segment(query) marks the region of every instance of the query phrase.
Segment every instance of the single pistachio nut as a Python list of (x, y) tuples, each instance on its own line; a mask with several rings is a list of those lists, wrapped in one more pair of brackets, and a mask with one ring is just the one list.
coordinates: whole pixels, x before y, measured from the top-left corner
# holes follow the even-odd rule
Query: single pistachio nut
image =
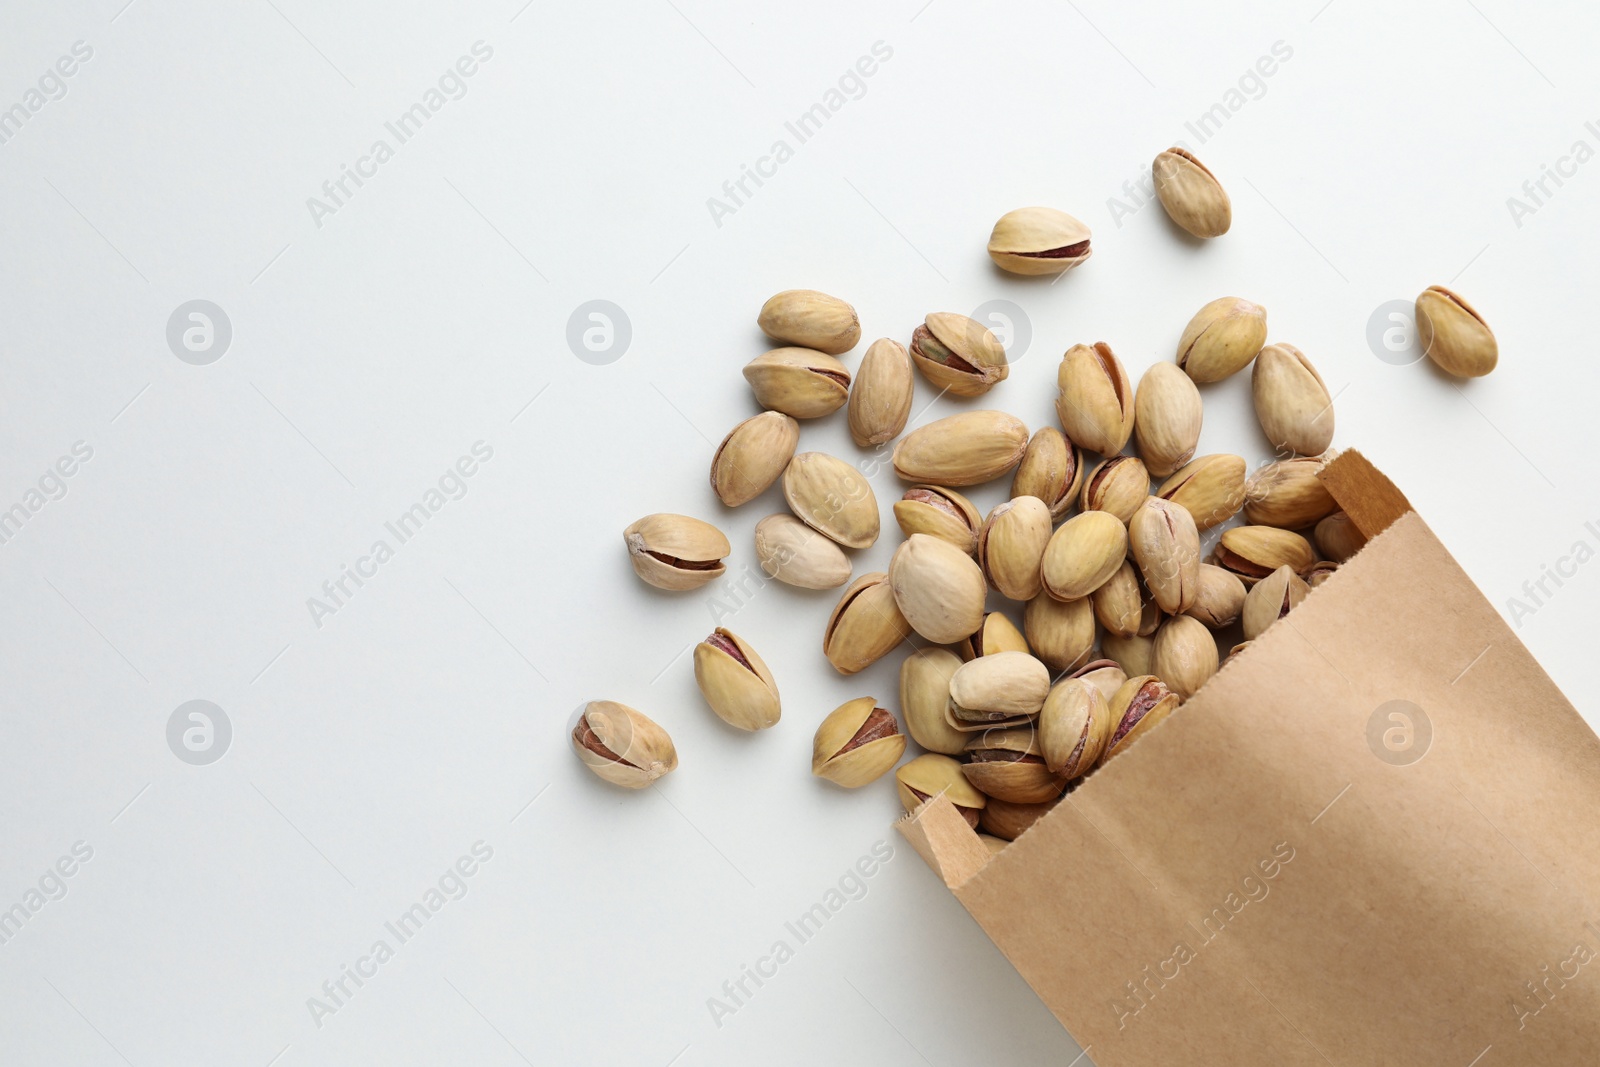
[(1032, 652), (1024, 636), (1004, 613), (992, 611), (985, 614), (980, 628), (971, 635), (954, 645), (955, 652), (963, 662), (1004, 651)]
[(779, 348), (763, 353), (746, 365), (743, 372), (757, 400), (764, 408), (784, 413), (798, 419), (816, 418), (835, 412), (847, 402), (850, 376), (844, 365), (832, 356), (805, 348)]
[(845, 547), (859, 549), (873, 545), (879, 534), (879, 511), (876, 498), (866, 477), (851, 464), (822, 452), (806, 452), (793, 457), (783, 474), (783, 494), (792, 511), (802, 521)]
[(1156, 193), (1167, 213), (1178, 226), (1197, 238), (1211, 238), (1225, 234), (1231, 226), (1231, 201), (1218, 180), (1197, 158), (1183, 148), (1173, 147), (1159, 154), (1153, 162), (1152, 173)]
[(1419, 342), (1427, 356), (1448, 373), (1461, 377), (1479, 377), (1494, 371), (1498, 360), (1497, 341), (1481, 315), (1459, 295), (1442, 286), (1431, 286), (1418, 296), (1415, 303), (1415, 315)]
[(660, 726), (633, 708), (613, 701), (591, 701), (584, 708), (572, 733), (572, 742), (578, 758), (599, 777), (611, 783), (632, 789), (644, 788), (675, 768), (677, 764), (677, 755), (670, 737)]
[(1124, 636), (1136, 635), (1141, 628), (1147, 596), (1141, 586), (1133, 563), (1124, 559), (1110, 579), (1093, 592), (1090, 598), (1096, 618), (1109, 633)]
[(1311, 527), (1337, 510), (1338, 505), (1317, 474), (1324, 462), (1323, 457), (1304, 457), (1273, 462), (1259, 469), (1246, 483), (1245, 517), (1248, 523), (1296, 530)]
[(1022, 716), (1033, 716), (1039, 712), (1050, 689), (1050, 673), (1045, 664), (1026, 652), (1003, 651), (963, 663), (952, 675), (949, 686), (950, 710), (955, 719), (968, 723), (992, 723)]
[(1129, 678), (1110, 703), (1113, 727), (1102, 763), (1124, 751), (1177, 708), (1181, 699), (1153, 674)]
[(939, 538), (970, 554), (975, 554), (982, 520), (974, 505), (963, 495), (951, 489), (935, 485), (916, 485), (905, 491), (901, 500), (895, 503), (893, 510), (897, 523), (906, 537), (921, 533)]
[(1049, 207), (1025, 207), (1008, 212), (995, 223), (988, 244), (988, 254), (999, 267), (1011, 273), (1026, 275), (1059, 274), (1085, 261), (1091, 254), (1091, 233), (1088, 226), (1067, 213)]
[(712, 460), (710, 479), (714, 492), (725, 505), (735, 507), (754, 499), (775, 482), (793, 457), (799, 436), (799, 426), (795, 419), (778, 411), (765, 411), (738, 424), (719, 445)]
[(896, 549), (889, 566), (888, 581), (901, 614), (915, 631), (929, 641), (939, 644), (952, 644), (972, 634), (982, 622), (987, 589), (983, 573), (972, 558), (947, 542), (926, 534), (914, 534)]
[(1001, 595), (1017, 601), (1027, 601), (1040, 593), (1042, 586), (1040, 567), (1044, 552), (1053, 532), (1049, 510), (1043, 501), (1031, 496), (1023, 496), (1001, 503), (991, 511), (981, 530), (977, 550), (977, 560), (990, 583)]
[(1259, 424), (1274, 449), (1304, 456), (1320, 455), (1331, 445), (1335, 425), (1333, 402), (1326, 385), (1308, 358), (1294, 346), (1278, 343), (1261, 349), (1252, 372), (1253, 403)]
[(862, 576), (848, 587), (828, 619), (823, 641), (824, 655), (839, 673), (847, 675), (857, 673), (893, 650), (910, 634), (912, 628), (897, 607), (886, 573), (874, 572)]
[(945, 711), (949, 703), (950, 680), (962, 662), (951, 652), (936, 647), (915, 650), (902, 662), (899, 678), (900, 711), (912, 739), (926, 750), (954, 756), (964, 753), (967, 734), (948, 725)]
[(682, 591), (696, 588), (723, 575), (726, 570), (723, 560), (731, 553), (731, 546), (720, 530), (703, 520), (675, 514), (659, 513), (646, 516), (627, 527), (623, 535), (634, 570), (648, 584), (670, 591)]
[(851, 437), (859, 447), (867, 448), (890, 441), (900, 434), (907, 421), (914, 395), (912, 366), (906, 349), (894, 340), (883, 338), (872, 343), (864, 354), (849, 393), (847, 417)]
[(935, 388), (956, 396), (969, 397), (981, 395), (1008, 376), (1009, 370), (1005, 350), (996, 336), (984, 325), (966, 316), (947, 312), (938, 312), (927, 315), (924, 324), (914, 330), (909, 349), (911, 362)]
[(1214, 563), (1238, 576), (1249, 588), (1279, 567), (1287, 565), (1298, 574), (1307, 571), (1316, 561), (1316, 554), (1308, 541), (1298, 533), (1262, 525), (1237, 526), (1224, 532), (1214, 551)]
[(1213, 630), (1229, 626), (1240, 617), (1247, 590), (1238, 576), (1213, 564), (1202, 563), (1199, 576), (1199, 592), (1194, 603), (1185, 613)]
[(1007, 843), (1017, 838), (1055, 806), (1055, 800), (1034, 804), (1019, 804), (990, 798), (979, 817), (979, 828), (995, 838)]
[(696, 682), (709, 707), (724, 721), (740, 729), (753, 731), (767, 728), (777, 724), (781, 714), (779, 694), (769, 669), (754, 648), (729, 630), (719, 627), (705, 640), (695, 647), (693, 660)]
[(1110, 708), (1106, 695), (1099, 687), (1081, 678), (1067, 678), (1058, 683), (1050, 690), (1038, 720), (1038, 732), (1041, 752), (1050, 771), (1070, 780), (1086, 775), (1098, 762), (1110, 733)]
[(1152, 673), (1154, 650), (1154, 641), (1151, 635), (1136, 635), (1128, 638), (1108, 633), (1101, 641), (1101, 651), (1121, 667), (1126, 677), (1135, 677)]
[(755, 547), (759, 565), (766, 575), (798, 588), (815, 589), (835, 588), (848, 581), (852, 572), (852, 563), (836, 542), (808, 526), (792, 515), (780, 513), (768, 516), (757, 523), (754, 533)]
[(895, 773), (899, 797), (905, 810), (912, 815), (929, 799), (942, 794), (954, 805), (958, 813), (975, 829), (981, 812), (988, 802), (987, 797), (970, 784), (962, 772), (962, 764), (949, 756), (936, 753), (925, 753), (901, 766)]
[(1041, 803), (1057, 798), (1065, 788), (1068, 780), (1051, 772), (1045, 762), (1039, 743), (1037, 730), (1031, 723), (1023, 726), (988, 730), (973, 736), (968, 745), (969, 762), (962, 766), (962, 771), (971, 783), (987, 796), (1016, 803)]
[(853, 307), (843, 300), (812, 290), (789, 290), (776, 294), (764, 304), (758, 316), (758, 326), (768, 336), (783, 343), (816, 350), (831, 355), (837, 355), (853, 348), (860, 338), (859, 320)]
[(1093, 345), (1075, 345), (1064, 354), (1058, 373), (1057, 415), (1069, 439), (1081, 446), (1104, 455), (1115, 455), (1127, 444), (1135, 425), (1134, 391), (1123, 365), (1106, 342), (1097, 342)]
[(1035, 431), (1014, 474), (1010, 497), (1035, 496), (1046, 504), (1053, 520), (1060, 521), (1070, 508), (1079, 491), (1084, 471), (1082, 455), (1060, 430), (1048, 426)]
[(1093, 648), (1096, 634), (1095, 619), (1091, 602), (1087, 597), (1071, 602), (1062, 602), (1046, 592), (1030, 600), (1025, 608), (1023, 627), (1027, 642), (1033, 653), (1053, 671), (1061, 671), (1077, 667), (1088, 661)]
[(1203, 531), (1225, 522), (1239, 511), (1244, 502), (1247, 464), (1243, 457), (1231, 454), (1212, 454), (1196, 458), (1175, 473), (1162, 484), (1155, 495), (1185, 507), (1194, 519), (1198, 530)]
[(1084, 480), (1080, 503), (1083, 511), (1095, 510), (1109, 512), (1125, 525), (1150, 493), (1150, 475), (1145, 465), (1137, 456), (1117, 455), (1103, 460), (1091, 470)]
[(980, 484), (1002, 476), (1020, 462), (1028, 442), (1028, 427), (1015, 417), (1000, 411), (982, 410), (965, 412), (943, 418), (914, 430), (897, 443), (891, 460), (898, 476), (907, 481), (959, 487)]
[(1266, 311), (1260, 305), (1235, 297), (1224, 297), (1207, 303), (1191, 320), (1181, 336), (1175, 361), (1196, 383), (1221, 381), (1247, 366), (1263, 348), (1267, 334)]
[(1309, 592), (1309, 585), (1288, 565), (1278, 568), (1252, 588), (1246, 598), (1241, 617), (1245, 639), (1251, 641), (1259, 637), (1271, 625), (1301, 603)]
[(1167, 477), (1192, 460), (1199, 439), (1203, 420), (1203, 403), (1195, 382), (1174, 363), (1159, 362), (1152, 365), (1141, 378), (1135, 396), (1135, 434), (1141, 456), (1150, 473), (1158, 477)]
[(1152, 661), (1152, 673), (1159, 677), (1182, 700), (1188, 700), (1215, 674), (1220, 664), (1216, 639), (1203, 623), (1187, 615), (1174, 615), (1165, 621), (1155, 634)]
[(1147, 637), (1153, 635), (1167, 616), (1146, 589), (1145, 598), (1138, 636)]
[(1319, 521), (1314, 530), (1314, 539), (1318, 550), (1330, 560), (1339, 563), (1346, 561), (1365, 545), (1367, 539), (1344, 511), (1336, 511)]
[(1133, 517), (1129, 526), (1129, 549), (1157, 606), (1167, 614), (1178, 614), (1191, 608), (1199, 594), (1200, 543), (1196, 525), (1191, 515), (1183, 506), (1158, 497), (1148, 497)]
[(1072, 673), (1071, 678), (1086, 682), (1098, 689), (1108, 702), (1129, 676), (1115, 660), (1101, 658), (1092, 660)]
[(1055, 530), (1048, 543), (1041, 564), (1041, 575), (1045, 592), (1057, 600), (1068, 601), (1086, 598), (1113, 576), (1127, 555), (1128, 545), (1128, 530), (1116, 517), (1105, 511), (1087, 511), (1069, 519)]
[(1324, 582), (1337, 570), (1340, 564), (1331, 560), (1324, 560), (1316, 563), (1305, 573), (1304, 580), (1310, 590), (1316, 588)]
[(825, 717), (814, 735), (812, 773), (845, 788), (855, 789), (877, 779), (893, 768), (905, 751), (906, 741), (891, 713), (877, 705), (874, 697), (863, 697), (846, 702)]

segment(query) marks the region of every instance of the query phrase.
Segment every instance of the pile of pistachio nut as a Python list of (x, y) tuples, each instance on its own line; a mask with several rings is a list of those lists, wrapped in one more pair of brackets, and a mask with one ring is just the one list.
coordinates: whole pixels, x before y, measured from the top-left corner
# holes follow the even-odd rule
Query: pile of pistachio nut
[[(766, 575), (806, 590), (845, 587), (822, 632), (822, 653), (835, 670), (848, 676), (914, 642), (900, 668), (899, 717), (867, 696), (828, 713), (815, 732), (812, 773), (851, 790), (878, 779), (899, 765), (909, 737), (922, 751), (894, 773), (907, 812), (943, 793), (994, 849), (1013, 839), (1094, 769), (1125, 750), (1195, 693), (1219, 668), (1219, 631), (1242, 635), (1231, 656), (1292, 610), (1364, 541), (1316, 476), (1334, 436), (1333, 398), (1309, 358), (1290, 344), (1268, 342), (1266, 311), (1248, 300), (1224, 296), (1201, 307), (1182, 332), (1173, 361), (1150, 366), (1135, 387), (1109, 344), (1074, 344), (1060, 360), (1055, 425), (1034, 431), (1001, 410), (968, 410), (906, 433), (918, 372), (939, 395), (981, 397), (1008, 376), (1007, 352), (989, 328), (959, 313), (930, 313), (905, 344), (885, 337), (868, 346), (854, 374), (838, 359), (861, 339), (853, 306), (821, 292), (791, 289), (766, 301), (757, 323), (779, 346), (749, 362), (743, 373), (764, 411), (732, 428), (711, 457), (710, 483), (723, 504), (737, 508), (780, 481), (790, 513), (767, 516), (755, 528), (755, 552)], [(641, 789), (677, 766), (674, 745), (663, 728), (626, 704), (595, 700), (584, 707), (571, 734), (576, 753), (599, 777)], [(711, 522), (680, 514), (651, 514), (627, 527), (624, 540), (637, 576), (662, 590), (691, 590), (723, 575), (730, 542)], [(779, 722), (781, 701), (771, 672), (749, 641), (720, 627), (694, 649), (695, 678), (709, 708), (734, 727), (759, 731)], [(858, 466), (822, 452), (797, 452), (801, 421), (843, 409), (858, 447), (893, 447), (892, 468), (908, 487), (891, 510), (904, 537), (885, 572), (853, 576), (848, 550), (872, 546), (880, 534), (879, 501)], [(993, 228), (987, 251), (998, 266), (1019, 274), (1062, 273), (1090, 257), (1090, 228), (1061, 210), (1033, 206), (1008, 213)], [(1415, 301), (1419, 340), (1433, 361), (1458, 376), (1488, 374), (1498, 358), (1494, 335), (1465, 300), (1432, 286)], [(1249, 366), (1255, 413), (1277, 456), (1251, 473), (1242, 455), (1197, 453), (1202, 424), (1201, 385), (1222, 382)], [(1232, 206), (1218, 180), (1189, 153), (1175, 148), (1158, 155), (1152, 169), (1158, 196), (1175, 223), (1199, 238), (1227, 232)], [(1010, 475), (1010, 498), (983, 516), (959, 490)], [(1023, 605), (1020, 630), (1004, 612), (986, 610), (989, 590)], [(1244, 523), (1225, 530), (1204, 562), (1200, 534), (1243, 512)]]

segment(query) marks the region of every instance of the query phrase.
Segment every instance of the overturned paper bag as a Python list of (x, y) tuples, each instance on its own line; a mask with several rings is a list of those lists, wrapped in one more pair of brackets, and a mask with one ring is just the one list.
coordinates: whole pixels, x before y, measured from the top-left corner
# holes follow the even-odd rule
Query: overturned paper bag
[(1099, 1067), (1188, 1065), (1595, 1065), (1600, 1052), (1600, 741), (1392, 484), (1357, 453), (1345, 453), (1321, 472), (1325, 483), (1370, 542), (1303, 603), (1228, 664), (1173, 716), (1093, 775), (1020, 838), (992, 857), (948, 801), (937, 797), (899, 827)]

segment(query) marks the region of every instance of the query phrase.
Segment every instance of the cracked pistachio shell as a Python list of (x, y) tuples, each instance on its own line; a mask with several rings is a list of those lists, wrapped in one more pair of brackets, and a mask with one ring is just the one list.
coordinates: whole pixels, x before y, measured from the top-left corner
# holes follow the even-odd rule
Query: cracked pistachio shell
[(888, 582), (899, 610), (912, 629), (927, 640), (939, 644), (953, 644), (977, 630), (982, 622), (987, 591), (983, 573), (971, 557), (945, 541), (925, 534), (914, 534), (895, 551), (889, 566)]
[(1050, 689), (1050, 673), (1045, 664), (1028, 653), (1016, 651), (1002, 651), (960, 664), (950, 679), (949, 696), (953, 717), (964, 722), (993, 722), (1038, 714)]
[(1025, 207), (1008, 212), (995, 223), (988, 244), (988, 254), (997, 265), (1008, 272), (1024, 275), (1059, 274), (1085, 261), (1091, 254), (1091, 233), (1088, 226), (1067, 213), (1049, 207)]
[(1019, 463), (1026, 449), (1029, 435), (1025, 424), (1007, 413), (991, 410), (978, 410), (952, 415), (920, 427), (901, 439), (893, 451), (892, 462), (898, 476), (907, 481), (961, 487), (980, 484), (1000, 477)]
[(1095, 620), (1090, 600), (1085, 598), (1070, 602), (1059, 601), (1046, 592), (1030, 600), (1024, 612), (1024, 632), (1029, 646), (1035, 655), (1053, 671), (1067, 670), (1088, 662), (1094, 645), (1096, 633)]
[(1108, 632), (1122, 636), (1130, 636), (1138, 633), (1143, 623), (1146, 596), (1141, 586), (1133, 563), (1125, 559), (1112, 576), (1091, 595), (1095, 617)]
[(919, 533), (937, 537), (970, 554), (975, 553), (981, 520), (975, 506), (963, 495), (951, 489), (935, 485), (916, 485), (907, 490), (900, 501), (894, 505), (893, 512), (898, 525), (907, 538)]
[(1113, 726), (1107, 749), (1102, 759), (1102, 763), (1124, 751), (1138, 739), (1171, 714), (1178, 706), (1181, 700), (1154, 674), (1129, 678), (1110, 702)]
[(1494, 370), (1498, 361), (1497, 341), (1481, 315), (1459, 295), (1442, 286), (1431, 286), (1419, 295), (1414, 304), (1419, 343), (1428, 357), (1447, 373), (1462, 377), (1481, 377)]
[(1075, 345), (1064, 354), (1058, 373), (1057, 415), (1068, 438), (1084, 448), (1106, 455), (1120, 453), (1132, 434), (1135, 421), (1134, 390), (1122, 364), (1107, 343), (1097, 342), (1093, 345)]
[(1087, 511), (1071, 518), (1056, 529), (1047, 545), (1041, 567), (1044, 589), (1051, 597), (1064, 601), (1086, 598), (1114, 575), (1127, 555), (1129, 530), (1114, 516), (1105, 511)]
[(1043, 803), (1058, 797), (1067, 785), (1066, 779), (1049, 771), (1040, 749), (1036, 728), (1031, 724), (1003, 729), (993, 729), (974, 735), (968, 744), (969, 761), (961, 769), (969, 781), (987, 796), (1015, 803)]
[(834, 541), (812, 529), (790, 514), (769, 515), (757, 524), (754, 533), (756, 555), (762, 571), (770, 577), (799, 588), (818, 589), (836, 588), (849, 580), (852, 570), (851, 560)]
[(1309, 589), (1314, 589), (1318, 587), (1336, 572), (1340, 564), (1330, 560), (1323, 560), (1315, 564), (1307, 571), (1303, 577)]
[(1039, 498), (1024, 496), (1001, 503), (992, 510), (981, 529), (977, 551), (977, 559), (991, 585), (1002, 595), (1014, 600), (1025, 601), (1039, 594), (1042, 587), (1040, 567), (1044, 551), (1054, 531), (1048, 507)]
[(874, 697), (862, 697), (844, 703), (824, 718), (814, 735), (812, 773), (845, 788), (857, 788), (879, 778), (893, 768), (905, 751), (906, 741), (891, 713), (877, 705)]
[(1108, 633), (1101, 642), (1101, 652), (1118, 664), (1127, 678), (1150, 674), (1153, 663), (1154, 641), (1152, 636), (1143, 634), (1128, 637)]
[(1181, 613), (1192, 606), (1199, 594), (1200, 543), (1196, 524), (1184, 506), (1156, 497), (1149, 497), (1139, 508), (1129, 525), (1130, 551), (1158, 608), (1169, 614)]
[(1214, 563), (1240, 577), (1248, 588), (1286, 564), (1297, 573), (1303, 573), (1316, 562), (1315, 552), (1308, 541), (1298, 533), (1261, 525), (1238, 526), (1224, 532), (1215, 549)]
[(980, 815), (979, 826), (987, 834), (1007, 843), (1018, 837), (1055, 806), (1056, 800), (1033, 804), (1019, 804), (990, 798)]
[(1173, 147), (1155, 157), (1152, 168), (1155, 191), (1167, 213), (1177, 225), (1195, 237), (1210, 238), (1224, 235), (1231, 226), (1231, 201), (1218, 180), (1199, 160), (1185, 149)]
[(1203, 563), (1200, 568), (1198, 596), (1186, 613), (1211, 629), (1219, 629), (1239, 620), (1247, 590), (1238, 576), (1213, 564)]
[(1159, 362), (1152, 365), (1141, 378), (1136, 394), (1134, 427), (1140, 454), (1150, 473), (1158, 477), (1169, 476), (1192, 459), (1200, 436), (1203, 418), (1203, 404), (1195, 382), (1174, 363)]
[(947, 312), (936, 312), (926, 316), (925, 323), (914, 330), (909, 349), (911, 362), (934, 387), (955, 396), (970, 397), (982, 395), (1008, 376), (1009, 370), (1005, 350), (996, 336), (984, 325), (966, 316)]
[(1080, 451), (1068, 441), (1062, 432), (1052, 427), (1044, 427), (1035, 431), (1014, 474), (1010, 497), (1032, 496), (1042, 500), (1048, 507), (1053, 520), (1060, 521), (1070, 508), (1079, 491), (1084, 473), (1083, 458)]
[(778, 411), (765, 411), (738, 424), (719, 445), (712, 460), (710, 479), (714, 492), (726, 506), (738, 506), (758, 496), (775, 482), (793, 457), (799, 435), (799, 426), (795, 419)]
[(880, 571), (861, 576), (847, 589), (833, 610), (824, 633), (823, 646), (824, 655), (839, 673), (847, 675), (857, 673), (893, 650), (910, 634), (911, 628), (895, 603), (886, 575)]
[(1145, 465), (1138, 457), (1120, 455), (1107, 458), (1093, 468), (1085, 478), (1079, 503), (1083, 511), (1106, 511), (1125, 525), (1150, 492), (1150, 475)]
[(962, 773), (962, 764), (949, 756), (935, 753), (925, 753), (901, 766), (895, 773), (898, 794), (905, 811), (914, 814), (925, 801), (941, 794), (945, 795), (971, 827), (976, 828), (980, 812), (987, 803), (987, 797), (971, 785)]
[(944, 649), (926, 648), (915, 651), (902, 662), (899, 678), (899, 693), (901, 713), (911, 737), (924, 749), (953, 756), (964, 752), (967, 735), (949, 725), (946, 719), (950, 680), (962, 663), (956, 655)]
[(677, 755), (671, 739), (661, 727), (633, 708), (613, 701), (591, 701), (585, 706), (572, 733), (574, 749), (579, 759), (595, 774), (608, 782), (632, 789), (641, 789), (677, 767)]
[(857, 468), (839, 458), (818, 452), (796, 454), (783, 474), (783, 494), (792, 511), (802, 521), (845, 547), (860, 549), (872, 545), (878, 537), (880, 524), (877, 500), (867, 479)]
[(1154, 636), (1152, 670), (1180, 699), (1187, 700), (1219, 669), (1219, 656), (1215, 638), (1203, 623), (1187, 615), (1174, 615), (1164, 622)]
[(908, 418), (914, 394), (912, 366), (906, 349), (896, 341), (884, 337), (872, 343), (863, 356), (849, 393), (847, 417), (851, 438), (860, 447), (867, 448), (892, 440), (903, 430)]
[(1038, 720), (1040, 749), (1049, 770), (1069, 780), (1080, 777), (1092, 770), (1101, 755), (1110, 732), (1110, 710), (1107, 696), (1099, 687), (1081, 678), (1067, 678), (1058, 683), (1050, 690)]
[(1336, 511), (1318, 522), (1314, 531), (1314, 540), (1319, 551), (1330, 560), (1341, 564), (1365, 546), (1366, 538), (1344, 511)]
[(1311, 527), (1337, 510), (1337, 504), (1316, 473), (1325, 462), (1321, 456), (1277, 461), (1261, 468), (1247, 481), (1244, 511), (1248, 523), (1296, 530)]
[(724, 721), (737, 728), (752, 731), (768, 728), (778, 722), (781, 712), (778, 690), (767, 666), (753, 647), (727, 629), (719, 627), (694, 649), (694, 668), (696, 681), (708, 705)]
[(1335, 425), (1333, 402), (1325, 383), (1307, 357), (1294, 346), (1280, 343), (1267, 346), (1260, 351), (1252, 371), (1253, 404), (1260, 426), (1274, 449), (1304, 456), (1320, 455), (1331, 445)]
[(1194, 459), (1166, 480), (1155, 495), (1185, 507), (1194, 519), (1197, 529), (1203, 531), (1225, 522), (1239, 511), (1244, 502), (1247, 464), (1243, 457), (1230, 454), (1211, 454)]
[(626, 528), (624, 538), (634, 570), (648, 584), (670, 591), (683, 591), (698, 587), (723, 575), (727, 571), (723, 561), (732, 549), (722, 532), (703, 520), (675, 514), (658, 513), (644, 517)]
[(1181, 336), (1177, 351), (1176, 363), (1197, 383), (1221, 381), (1247, 366), (1262, 349), (1267, 335), (1266, 312), (1260, 305), (1235, 297), (1224, 297), (1207, 303), (1192, 319)]
[(1275, 622), (1300, 604), (1309, 592), (1308, 584), (1289, 566), (1281, 566), (1255, 585), (1246, 596), (1241, 617), (1245, 641), (1252, 641), (1259, 637)]
[(1089, 683), (1099, 690), (1108, 702), (1127, 679), (1128, 675), (1114, 660), (1101, 658), (1093, 660), (1073, 672), (1071, 677)]
[(851, 378), (844, 365), (832, 356), (811, 349), (790, 347), (768, 351), (747, 364), (743, 372), (757, 400), (763, 407), (801, 419), (817, 418), (834, 412), (846, 404)]
[(986, 613), (979, 629), (971, 635), (953, 646), (955, 652), (964, 662), (1003, 651), (1017, 651), (1032, 654), (1023, 633), (1003, 613), (992, 611)]
[(790, 290), (779, 293), (765, 302), (758, 316), (758, 326), (767, 336), (784, 343), (835, 355), (848, 351), (858, 342), (860, 335), (859, 320), (853, 307), (843, 300), (812, 290)]

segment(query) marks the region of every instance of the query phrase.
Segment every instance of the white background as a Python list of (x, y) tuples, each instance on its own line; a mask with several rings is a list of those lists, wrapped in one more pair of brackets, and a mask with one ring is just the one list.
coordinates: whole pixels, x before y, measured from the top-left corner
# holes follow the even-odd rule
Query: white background
[[(819, 655), (833, 596), (755, 582), (750, 529), (783, 504), (776, 491), (730, 513), (705, 482), (713, 443), (755, 408), (738, 368), (765, 348), (754, 314), (774, 291), (813, 286), (855, 303), (865, 336), (906, 339), (924, 314), (1010, 299), (1026, 312), (1032, 339), (986, 404), (1050, 423), (1057, 358), (1072, 342), (1110, 341), (1134, 374), (1172, 354), (1183, 324), (1207, 299), (1241, 294), (1268, 307), (1272, 337), (1305, 349), (1337, 393), (1338, 446), (1358, 446), (1388, 471), (1501, 610), (1580, 540), (1600, 545), (1593, 465), (1599, 163), (1587, 163), (1517, 224), (1506, 201), (1582, 141), (1599, 148), (1594, 6), (1481, 1), (1237, 3), (804, 4), (782, 13), (689, 0), (607, 4), (315, 4), (301, 0), (9, 3), (0, 17), (0, 107), (10, 107), (80, 39), (94, 54), (0, 151), (0, 508), (17, 503), (78, 440), (94, 454), (0, 550), (0, 910), (16, 903), (80, 840), (94, 855), (0, 952), (0, 1059), (9, 1064), (630, 1063), (1067, 1064), (1078, 1048), (897, 834), (890, 781), (848, 795), (809, 776), (811, 732), (826, 711), (858, 694), (894, 704), (896, 661), (843, 680)], [(1375, 308), (1448, 283), (1482, 310), (1501, 340), (1501, 369), (1472, 384), (1378, 358), (1367, 339)], [(576, 706), (591, 697), (624, 700), (669, 728), (683, 762), (656, 790), (624, 794), (582, 771), (565, 737)], [(717, 617), (758, 647), (780, 681), (784, 721), (759, 737), (727, 729), (699, 703), (686, 650)], [(727, 582), (673, 597), (635, 580), (619, 532), (655, 510), (698, 514), (722, 525), (735, 547)], [(1233, 232), (1205, 246), (1183, 238), (1155, 204), (1117, 219), (1110, 200), (1182, 137), (1233, 194)], [(1000, 275), (982, 251), (995, 217), (1034, 202), (1068, 209), (1094, 227), (1094, 258), (1055, 285)], [(1520, 636), (1593, 722), (1595, 563), (1518, 621)], [(317, 627), (306, 604), (480, 440), (494, 456), (354, 597)], [(319, 1027), (307, 1004), (480, 839), (494, 854), (418, 935)], [(493, 58), (336, 213), (315, 222), (306, 204), (481, 39)], [(708, 1005), (881, 840), (896, 855), (720, 1027)], [(223, 707), (235, 733), (221, 761), (191, 767), (167, 748), (168, 716), (197, 697)], [(216, 363), (189, 365), (167, 347), (167, 317), (192, 298), (224, 308), (234, 339)], [(631, 343), (615, 362), (593, 366), (568, 349), (567, 317), (591, 299), (614, 301), (631, 321)], [(1209, 389), (1203, 450), (1265, 455), (1243, 378)], [(881, 40), (893, 54), (805, 145), (784, 129)], [(718, 226), (706, 203), (783, 137), (795, 155)], [(874, 475), (887, 530), (855, 570), (882, 569), (898, 538), (887, 511), (900, 486), (886, 467)], [(803, 426), (802, 445), (859, 460), (840, 415)], [(1228, 99), (1240, 105), (1202, 145), (1184, 126)], [(1277, 41), (1293, 55), (1229, 98)], [(946, 399), (919, 422), (974, 405)]]

